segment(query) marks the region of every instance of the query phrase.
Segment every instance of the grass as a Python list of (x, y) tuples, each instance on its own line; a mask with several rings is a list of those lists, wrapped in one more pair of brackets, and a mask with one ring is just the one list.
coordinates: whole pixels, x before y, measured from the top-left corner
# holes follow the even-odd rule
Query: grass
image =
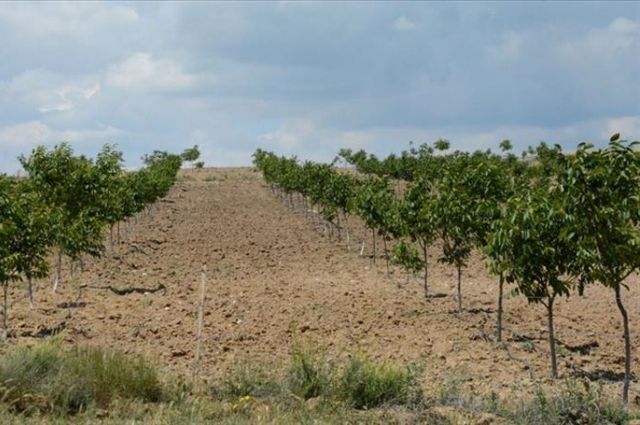
[(269, 398), (274, 397), (280, 394), (282, 389), (281, 383), (268, 372), (267, 368), (252, 361), (245, 361), (230, 370), (217, 382), (210, 387), (209, 392), (216, 400), (234, 400), (249, 396), (253, 398)]
[(161, 379), (159, 371), (141, 358), (99, 348), (79, 347), (64, 349), (54, 340), (31, 348), (17, 347), (0, 356), (0, 424), (78, 423), (133, 424), (215, 423), (226, 424), (378, 424), (411, 423), (440, 424), (487, 423), (487, 415), (498, 423), (537, 425), (546, 424), (625, 424), (636, 415), (625, 411), (617, 400), (611, 399), (598, 385), (584, 381), (568, 381), (551, 394), (540, 390), (525, 400), (502, 399), (497, 394), (475, 394), (464, 388), (464, 379), (453, 379), (442, 384), (433, 394), (424, 395), (420, 385), (421, 369), (376, 361), (363, 354), (341, 361), (329, 361), (323, 351), (298, 345), (294, 349), (289, 363), (282, 368), (246, 361), (229, 370), (205, 391), (196, 390), (179, 379)]
[(569, 380), (564, 383), (564, 386), (558, 394), (549, 395), (540, 389), (537, 391), (533, 400), (515, 405), (503, 414), (517, 424), (538, 425), (546, 424), (551, 425), (574, 424), (588, 425), (607, 424), (624, 424), (628, 422), (631, 416), (618, 401), (613, 400), (603, 394), (601, 387), (588, 381), (579, 381)]
[(464, 389), (460, 379), (451, 379), (442, 384), (433, 398), (432, 405), (453, 407), (461, 411), (491, 414), (501, 418), (510, 424), (529, 425), (560, 425), (571, 424), (588, 425), (613, 424), (620, 425), (627, 424), (630, 420), (638, 417), (638, 412), (626, 411), (618, 399), (613, 399), (611, 395), (606, 393), (599, 384), (583, 380), (567, 380), (558, 382), (558, 388), (552, 393), (548, 393), (539, 387), (532, 397), (525, 399), (502, 399), (495, 393), (484, 395), (474, 394)]
[(90, 406), (101, 408), (108, 408), (114, 399), (135, 399), (147, 402), (160, 402), (163, 395), (163, 389), (156, 370), (142, 359), (137, 357), (129, 357), (117, 351), (106, 351), (99, 348), (85, 347), (75, 347), (65, 352), (56, 341), (38, 345), (33, 348), (20, 347), (0, 358), (0, 388), (2, 392), (2, 403), (16, 411), (49, 411), (60, 414), (74, 413), (85, 409)]
[(424, 395), (419, 383), (421, 372), (417, 367), (401, 367), (387, 363), (377, 363), (362, 354), (351, 359), (346, 366), (338, 383), (338, 395), (340, 399), (355, 409), (366, 409), (384, 406), (400, 405), (410, 407), (419, 406), (424, 400)]
[(288, 371), (288, 385), (291, 392), (305, 400), (328, 395), (331, 389), (331, 383), (334, 365), (326, 361), (325, 356), (318, 350), (313, 348), (296, 345), (293, 350), (291, 358), (291, 362)]

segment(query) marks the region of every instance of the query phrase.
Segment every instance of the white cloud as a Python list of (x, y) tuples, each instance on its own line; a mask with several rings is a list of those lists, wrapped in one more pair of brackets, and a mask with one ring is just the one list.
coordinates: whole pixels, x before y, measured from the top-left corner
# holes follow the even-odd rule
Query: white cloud
[(229, 148), (216, 145), (210, 144), (203, 146), (199, 146), (201, 153), (200, 161), (201, 160), (205, 162), (205, 167), (232, 167), (247, 166), (251, 164), (251, 157), (254, 152), (253, 151), (234, 148)]
[(168, 92), (181, 90), (191, 88), (206, 79), (204, 76), (186, 73), (180, 64), (170, 59), (162, 58), (155, 59), (150, 53), (137, 53), (130, 56), (122, 62), (109, 67), (106, 78), (107, 84), (118, 88), (145, 91), (157, 91)]
[(87, 35), (103, 29), (114, 29), (119, 26), (132, 24), (138, 21), (138, 15), (135, 10), (127, 6), (93, 2), (74, 2), (62, 3), (56, 2), (50, 3), (44, 2), (30, 3), (25, 2), (21, 3), (14, 3), (0, 8), (0, 22), (11, 26), (22, 34), (35, 36), (66, 35)]
[(88, 100), (98, 93), (100, 91), (101, 87), (99, 83), (95, 83), (93, 86), (89, 87), (82, 92), (84, 98)]
[(339, 140), (341, 141), (344, 148), (348, 148), (356, 150), (362, 149), (366, 148), (368, 144), (372, 141), (372, 136), (365, 131), (348, 131), (343, 133), (339, 136)]
[(562, 61), (579, 67), (591, 63), (606, 63), (611, 60), (622, 57), (628, 60), (638, 62), (640, 50), (640, 22), (631, 20), (627, 18), (616, 18), (607, 27), (593, 29), (587, 33), (561, 43), (556, 49), (556, 56)]
[(320, 133), (312, 121), (304, 119), (299, 119), (284, 123), (279, 129), (260, 136), (260, 140), (270, 145), (275, 146), (283, 150), (290, 151), (301, 147), (304, 145), (308, 146), (308, 142), (319, 137)]
[(22, 102), (33, 107), (42, 113), (71, 111), (94, 96), (101, 90), (101, 84), (91, 77), (85, 77), (72, 79), (41, 69), (36, 69), (23, 72), (6, 82), (0, 84), (0, 99), (3, 98), (10, 103)]
[(94, 128), (56, 130), (42, 121), (34, 120), (0, 128), (0, 172), (19, 173), (21, 168), (17, 159), (21, 155), (28, 155), (31, 150), (40, 145), (50, 146), (63, 142), (70, 142), (75, 150), (85, 150), (96, 151), (102, 144), (116, 142), (115, 138), (120, 137), (126, 133), (115, 127), (100, 125)]
[(39, 121), (32, 121), (18, 124), (0, 129), (0, 147), (4, 148), (11, 147), (16, 147), (33, 146), (50, 141), (52, 134), (51, 129), (45, 124)]
[(578, 143), (585, 141), (600, 146), (605, 146), (611, 134), (619, 131), (626, 140), (640, 140), (640, 116), (625, 116), (593, 119), (556, 127), (530, 126), (498, 126), (484, 130), (459, 127), (424, 128), (418, 127), (376, 127), (364, 130), (349, 130), (345, 131), (320, 129), (311, 121), (299, 121), (286, 124), (279, 129), (262, 137), (261, 143), (267, 144), (266, 149), (276, 149), (277, 153), (287, 155), (301, 155), (301, 159), (310, 159), (322, 161), (331, 161), (340, 148), (363, 149), (378, 155), (386, 155), (408, 149), (410, 140), (416, 145), (431, 143), (443, 137), (451, 141), (453, 149), (468, 151), (490, 149), (497, 151), (502, 140), (509, 139), (514, 143), (514, 153), (519, 153), (530, 145), (534, 146), (543, 141), (550, 143), (559, 143), (569, 150), (574, 149)]
[(415, 23), (404, 16), (401, 16), (394, 20), (393, 25), (392, 23), (392, 28), (398, 31), (412, 31), (416, 29), (417, 27), (416, 23)]
[(500, 51), (502, 54), (502, 56), (508, 59), (514, 59), (518, 57), (523, 50), (526, 38), (524, 33), (508, 32), (503, 35), (503, 41), (500, 47)]
[(99, 83), (94, 83), (90, 86), (85, 88), (81, 86), (76, 87), (67, 85), (53, 91), (52, 94), (57, 97), (53, 99), (53, 103), (45, 104), (38, 109), (43, 113), (57, 111), (59, 112), (72, 110), (81, 101), (90, 99), (99, 92), (101, 87)]
[(102, 126), (92, 129), (78, 129), (56, 130), (53, 129), (41, 121), (32, 121), (1, 128), (0, 129), (0, 148), (14, 148), (27, 149), (42, 144), (58, 143), (65, 141), (75, 143), (91, 142), (100, 141), (109, 142), (109, 139), (124, 134), (124, 131), (110, 126)]
[(626, 117), (622, 117), (612, 118), (607, 120), (607, 132), (605, 135), (608, 137), (613, 134), (619, 132), (622, 139), (631, 140), (640, 140), (640, 116), (628, 116)]

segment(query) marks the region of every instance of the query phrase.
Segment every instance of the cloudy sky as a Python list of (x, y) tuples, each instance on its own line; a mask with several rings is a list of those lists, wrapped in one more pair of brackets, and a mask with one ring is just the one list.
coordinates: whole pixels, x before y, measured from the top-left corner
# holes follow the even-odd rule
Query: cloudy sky
[(141, 154), (157, 149), (179, 151), (194, 144), (200, 145), (206, 164), (218, 166), (247, 165), (256, 147), (318, 160), (331, 160), (341, 147), (362, 148), (381, 154), (407, 149), (409, 141), (421, 143), (447, 137), (457, 149), (496, 148), (501, 139), (510, 138), (518, 150), (542, 140), (572, 148), (578, 140), (603, 144), (609, 134), (620, 130), (625, 138), (640, 139), (640, 2), (391, 3), (288, 2), (258, 3), (91, 3), (1, 3), (0, 13), (0, 171), (13, 172), (19, 167), (15, 157), (39, 145), (70, 141), (78, 152), (93, 155), (105, 142), (117, 143), (131, 167), (138, 165)]

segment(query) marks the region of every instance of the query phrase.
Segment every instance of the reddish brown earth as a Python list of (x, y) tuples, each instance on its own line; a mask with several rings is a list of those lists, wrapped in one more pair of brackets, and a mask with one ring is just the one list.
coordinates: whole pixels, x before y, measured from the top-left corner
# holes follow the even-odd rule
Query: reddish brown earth
[[(265, 186), (259, 174), (247, 169), (188, 170), (166, 199), (155, 206), (152, 216), (142, 219), (124, 240), (102, 259), (90, 261), (84, 272), (72, 278), (66, 268), (58, 293), (52, 294), (49, 280), (38, 282), (35, 308), (29, 311), (23, 287), (12, 290), (10, 315), (11, 343), (33, 343), (38, 332), (64, 323), (63, 340), (69, 343), (90, 343), (143, 354), (179, 374), (190, 374), (195, 353), (196, 315), (202, 266), (207, 266), (207, 289), (201, 370), (208, 378), (217, 376), (234, 363), (252, 360), (277, 364), (286, 361), (294, 340), (314, 343), (326, 349), (329, 355), (343, 357), (359, 351), (398, 362), (417, 362), (425, 366), (425, 387), (431, 387), (453, 378), (464, 380), (466, 387), (482, 392), (527, 394), (536, 383), (550, 384), (545, 310), (542, 305), (528, 305), (521, 297), (510, 296), (505, 302), (506, 350), (493, 343), (497, 280), (487, 273), (481, 258), (476, 254), (463, 277), (465, 313), (455, 314), (455, 269), (435, 262), (438, 253), (432, 248), (431, 284), (434, 291), (447, 296), (424, 303), (419, 278), (409, 279), (399, 269), (387, 277), (382, 257), (374, 267), (354, 249), (330, 239), (302, 213), (294, 213), (281, 204)], [(560, 373), (564, 377), (573, 376), (575, 367), (591, 372), (623, 372), (622, 328), (612, 291), (596, 286), (589, 288), (584, 297), (558, 301), (556, 315), (557, 338), (566, 346), (559, 348)], [(630, 282), (634, 289), (623, 296), (631, 318), (634, 352), (633, 369), (640, 373), (636, 347), (640, 341), (640, 309), (636, 276)], [(104, 287), (154, 289), (161, 283), (167, 291), (118, 295)], [(77, 285), (85, 285), (79, 306), (64, 308), (63, 303), (76, 300)], [(565, 348), (592, 344), (597, 346), (582, 354)], [(612, 392), (619, 392), (622, 384), (603, 381)], [(634, 382), (632, 399), (640, 390)], [(352, 232), (359, 235), (354, 222)]]

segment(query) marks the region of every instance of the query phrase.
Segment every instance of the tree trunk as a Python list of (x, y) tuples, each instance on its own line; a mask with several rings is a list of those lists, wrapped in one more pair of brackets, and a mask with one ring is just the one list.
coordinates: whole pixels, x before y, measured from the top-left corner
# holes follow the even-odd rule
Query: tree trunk
[(197, 317), (196, 338), (196, 346), (193, 371), (193, 375), (194, 381), (197, 376), (199, 371), (201, 353), (202, 339), (202, 334), (204, 315), (204, 311), (206, 295), (206, 267), (203, 267), (201, 274), (201, 290), (200, 299), (198, 305)]
[(372, 239), (373, 237), (372, 248), (373, 252), (372, 257), (372, 261), (375, 266), (376, 260), (376, 234), (375, 229), (372, 228)]
[(386, 268), (386, 272), (388, 276), (390, 274), (389, 261), (389, 257), (387, 243), (386, 236), (383, 236), (384, 256), (385, 256)]
[(424, 288), (425, 300), (429, 302), (428, 273), (428, 256), (427, 245), (425, 241), (424, 243), (420, 243), (422, 246), (423, 251), (424, 269)]
[(558, 377), (557, 364), (557, 360), (555, 342), (554, 328), (553, 315), (553, 307), (555, 296), (551, 297), (548, 297), (547, 309), (548, 323), (548, 330), (550, 351), (551, 363), (551, 375), (554, 379)]
[(350, 236), (348, 220), (346, 213), (344, 219), (346, 235), (347, 249), (349, 252), (351, 251)]
[(631, 347), (629, 325), (627, 312), (622, 302), (621, 295), (621, 286), (618, 282), (615, 287), (616, 303), (623, 319), (624, 340), (625, 358), (625, 371), (622, 396), (623, 398), (623, 405), (627, 408), (628, 403), (631, 369)]
[(360, 252), (359, 256), (362, 257), (364, 254), (365, 246), (367, 235), (367, 228), (365, 227), (362, 239), (361, 245)]
[(78, 306), (82, 297), (82, 286), (79, 278), (78, 281), (74, 283), (76, 283), (76, 300), (75, 302)]
[(457, 284), (458, 304), (458, 313), (462, 313), (462, 302), (461, 283), (462, 272), (461, 269), (461, 265), (457, 265)]
[(31, 274), (28, 274), (27, 276), (28, 294), (29, 308), (33, 310), (33, 282)]
[(114, 242), (114, 224), (111, 224), (110, 229), (110, 244), (111, 250), (113, 250)]
[(3, 327), (2, 340), (6, 340), (8, 336), (8, 282), (3, 283)]
[(498, 301), (497, 324), (497, 342), (502, 342), (502, 329), (503, 307), (503, 298), (504, 276), (502, 271), (499, 276), (499, 296)]
[(59, 284), (60, 278), (61, 278), (62, 258), (63, 252), (61, 247), (58, 251), (57, 259), (56, 272), (55, 279), (54, 277), (53, 292), (55, 293)]

